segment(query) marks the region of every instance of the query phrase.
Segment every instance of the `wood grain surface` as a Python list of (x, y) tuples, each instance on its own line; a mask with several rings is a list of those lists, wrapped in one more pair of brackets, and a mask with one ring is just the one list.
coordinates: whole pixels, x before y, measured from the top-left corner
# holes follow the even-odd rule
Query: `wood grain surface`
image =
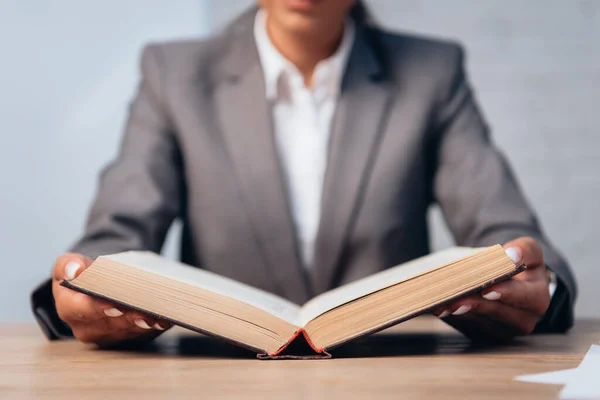
[(469, 341), (437, 319), (424, 317), (410, 321), (378, 334), (333, 350), (332, 360), (304, 360), (260, 361), (249, 351), (179, 329), (173, 329), (153, 343), (142, 347), (113, 350), (101, 350), (73, 341), (47, 342), (34, 324), (0, 324), (0, 398), (90, 399), (173, 398), (346, 398), (556, 398), (561, 386), (514, 382), (513, 376), (576, 367), (592, 344), (600, 342), (600, 321), (580, 320), (568, 335), (539, 335), (519, 339), (509, 345), (490, 347), (473, 347)]

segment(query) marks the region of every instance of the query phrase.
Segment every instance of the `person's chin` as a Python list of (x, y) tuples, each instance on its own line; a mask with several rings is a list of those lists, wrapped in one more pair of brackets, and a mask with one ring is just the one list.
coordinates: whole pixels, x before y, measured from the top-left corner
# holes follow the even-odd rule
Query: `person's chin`
[(310, 35), (314, 34), (320, 30), (320, 24), (318, 20), (312, 16), (299, 13), (294, 13), (293, 15), (289, 15), (285, 22), (285, 26), (289, 31), (299, 35)]

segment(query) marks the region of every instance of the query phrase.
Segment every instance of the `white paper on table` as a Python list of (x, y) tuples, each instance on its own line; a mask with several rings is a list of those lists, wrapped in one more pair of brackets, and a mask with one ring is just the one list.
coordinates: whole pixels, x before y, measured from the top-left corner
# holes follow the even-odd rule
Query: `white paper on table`
[(572, 369), (568, 369), (543, 373), (527, 375), (523, 375), (515, 377), (515, 380), (525, 382), (537, 383), (554, 384), (567, 384), (577, 372), (577, 367)]
[(586, 399), (600, 399), (600, 386), (598, 382), (598, 372), (594, 373), (592, 371), (587, 372), (594, 377), (592, 378), (580, 381), (568, 383), (563, 389), (560, 394), (560, 399), (579, 399), (577, 400)]
[(580, 365), (576, 368), (576, 372), (569, 380), (561, 392), (560, 399), (600, 399), (600, 346), (596, 345), (592, 345)]
[(566, 385), (561, 392), (560, 399), (600, 399), (600, 346), (596, 345), (592, 345), (577, 368), (549, 372), (538, 374), (517, 376), (514, 380), (529, 382)]

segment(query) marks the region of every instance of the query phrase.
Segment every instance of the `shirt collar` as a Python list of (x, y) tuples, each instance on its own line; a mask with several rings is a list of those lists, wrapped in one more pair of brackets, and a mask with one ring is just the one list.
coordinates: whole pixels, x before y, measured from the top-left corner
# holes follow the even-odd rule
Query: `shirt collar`
[[(297, 68), (282, 55), (273, 44), (268, 35), (266, 27), (266, 19), (267, 15), (265, 10), (259, 9), (256, 15), (254, 23), (254, 36), (265, 80), (265, 87), (267, 99), (272, 100), (277, 99), (280, 79), (286, 75), (289, 84), (292, 79), (299, 84), (303, 84)], [(330, 95), (336, 95), (340, 90), (342, 78), (354, 40), (355, 30), (353, 21), (349, 17), (345, 24), (343, 38), (338, 48), (332, 56), (319, 62), (315, 69), (311, 89), (315, 94), (323, 96)]]

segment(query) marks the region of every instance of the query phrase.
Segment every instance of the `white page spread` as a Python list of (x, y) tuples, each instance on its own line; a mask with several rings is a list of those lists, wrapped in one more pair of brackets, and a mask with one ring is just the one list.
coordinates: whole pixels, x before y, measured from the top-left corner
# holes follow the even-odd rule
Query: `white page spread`
[(304, 326), (314, 318), (330, 310), (367, 295), (386, 288), (421, 274), (429, 270), (433, 270), (452, 262), (485, 249), (485, 248), (454, 247), (416, 259), (348, 284), (342, 286), (324, 293), (312, 299), (303, 306), (300, 312), (300, 326)]
[(132, 251), (102, 257), (158, 275), (185, 283), (223, 295), (246, 303), (269, 313), (294, 325), (298, 325), (299, 320), (300, 306), (278, 296), (256, 288), (216, 274), (211, 272), (170, 260), (151, 252)]

